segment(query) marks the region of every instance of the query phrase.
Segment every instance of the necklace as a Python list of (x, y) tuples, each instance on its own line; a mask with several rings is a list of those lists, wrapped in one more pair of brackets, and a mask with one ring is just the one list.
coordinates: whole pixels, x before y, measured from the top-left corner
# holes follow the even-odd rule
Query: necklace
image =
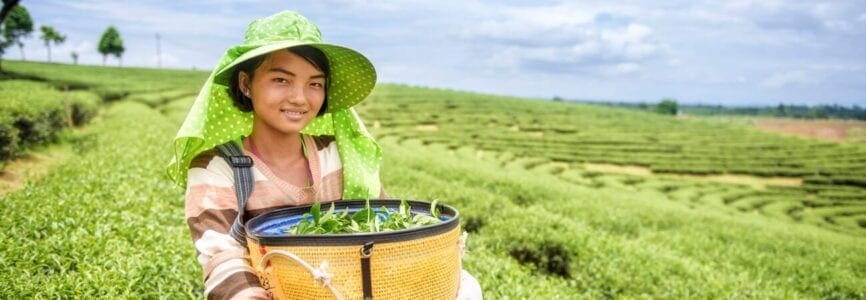
[[(307, 174), (307, 185), (300, 188), (305, 189), (311, 189), (313, 186), (313, 178), (312, 180), (313, 175), (309, 167), (304, 167)], [(261, 155), (251, 137), (248, 139), (250, 146), (250, 151), (255, 155), (260, 158), (264, 161), (264, 156)], [(306, 165), (310, 164), (308, 160), (308, 155), (303, 136), (301, 136), (301, 143), (303, 155), (302, 159), (306, 160)]]

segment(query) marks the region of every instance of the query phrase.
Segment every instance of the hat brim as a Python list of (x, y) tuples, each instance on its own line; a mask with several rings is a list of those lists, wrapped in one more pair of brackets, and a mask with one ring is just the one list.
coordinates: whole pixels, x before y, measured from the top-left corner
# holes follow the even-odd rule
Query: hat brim
[(276, 51), (302, 45), (312, 46), (322, 51), (328, 59), (331, 73), (328, 93), (328, 103), (327, 112), (349, 108), (361, 102), (370, 94), (376, 83), (376, 71), (369, 59), (360, 53), (350, 48), (333, 44), (297, 41), (286, 41), (266, 44), (250, 49), (243, 49), (250, 47), (242, 45), (232, 48), (228, 52), (243, 52), (215, 74), (214, 83), (228, 86), (232, 75), (237, 65), (245, 61)]

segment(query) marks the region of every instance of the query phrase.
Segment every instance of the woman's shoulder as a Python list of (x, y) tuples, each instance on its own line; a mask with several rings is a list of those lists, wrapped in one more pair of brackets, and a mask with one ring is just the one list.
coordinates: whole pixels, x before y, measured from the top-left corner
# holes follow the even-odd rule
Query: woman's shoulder
[(206, 170), (206, 171), (224, 174), (232, 174), (231, 168), (227, 161), (221, 156), (219, 150), (215, 147), (197, 154), (192, 160), (189, 165), (189, 171), (198, 170)]
[[(211, 148), (203, 151), (198, 154), (194, 157), (190, 163), (189, 168), (216, 169), (221, 169), (228, 168), (230, 171), (230, 167), (228, 163), (224, 158), (217, 146)], [(235, 143), (239, 143), (236, 140)]]
[(222, 158), (219, 154), (219, 151), (215, 148), (211, 148), (200, 153), (194, 157), (190, 163), (189, 168), (207, 168), (215, 159), (222, 160)]
[(188, 185), (193, 186), (203, 184), (223, 186), (228, 186), (232, 184), (232, 179), (233, 174), (231, 168), (225, 160), (219, 155), (219, 151), (215, 148), (204, 151), (195, 156), (189, 165), (188, 178)]

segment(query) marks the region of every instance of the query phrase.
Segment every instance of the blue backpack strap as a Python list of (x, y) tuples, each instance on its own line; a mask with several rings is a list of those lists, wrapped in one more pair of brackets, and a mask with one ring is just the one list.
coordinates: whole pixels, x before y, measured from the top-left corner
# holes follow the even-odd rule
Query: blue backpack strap
[(251, 157), (244, 155), (240, 147), (233, 141), (228, 142), (217, 146), (221, 155), (233, 169), (236, 194), (238, 205), (238, 213), (232, 225), (229, 234), (242, 245), (246, 246), (246, 233), (244, 227), (244, 218), (246, 203), (253, 190), (254, 179), (252, 173), (253, 161)]

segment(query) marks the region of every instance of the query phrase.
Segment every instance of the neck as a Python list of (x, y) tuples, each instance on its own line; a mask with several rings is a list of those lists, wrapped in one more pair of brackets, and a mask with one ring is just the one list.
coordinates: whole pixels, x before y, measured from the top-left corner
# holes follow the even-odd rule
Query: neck
[(301, 134), (297, 132), (293, 133), (283, 133), (273, 130), (260, 130), (255, 123), (249, 139), (260, 158), (270, 165), (275, 164), (287, 164), (303, 158), (303, 152), (301, 144)]

